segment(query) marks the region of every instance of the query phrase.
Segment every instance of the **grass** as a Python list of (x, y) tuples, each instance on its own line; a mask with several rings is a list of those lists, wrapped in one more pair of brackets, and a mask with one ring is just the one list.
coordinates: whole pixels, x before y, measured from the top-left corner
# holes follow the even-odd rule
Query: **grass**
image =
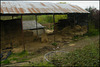
[(40, 66), (47, 67), (54, 66), (52, 67), (56, 66), (50, 63), (46, 62), (47, 63), (40, 63), (33, 66)]
[(11, 62), (7, 59), (3, 61), (0, 61), (0, 63), (9, 64)]
[(38, 63), (34, 62), (36, 63), (25, 64), (22, 66), (31, 66), (35, 67), (33, 66), (38, 67), (57, 67), (51, 63), (47, 62), (43, 63), (45, 62)]
[(19, 56), (22, 57), (23, 57), (29, 54), (28, 53), (27, 51), (23, 51), (19, 53), (12, 53), (9, 57)]
[(55, 42), (51, 44), (54, 46), (57, 46), (57, 43)]
[[(99, 66), (99, 43), (94, 43), (96, 44), (92, 43), (91, 44), (87, 46), (82, 49), (79, 49), (67, 54), (62, 57), (64, 58), (62, 61), (62, 58), (60, 56), (55, 58), (55, 56), (52, 61), (54, 63), (52, 64), (47, 62), (43, 63), (43, 62), (36, 64), (38, 63), (34, 64), (30, 64), (29, 66), (64, 66), (62, 65), (69, 66)], [(24, 61), (29, 59), (25, 58), (28, 54), (28, 52), (27, 51), (23, 51), (20, 53), (12, 53), (6, 60), (2, 61), (1, 62), (1, 63), (8, 64), (10, 63), (10, 61), (24, 62)], [(88, 33), (83, 36), (94, 36), (99, 35), (99, 30), (97, 29), (95, 29), (94, 25), (89, 23), (89, 29)], [(32, 16), (28, 17), (30, 16), (23, 16), (23, 20), (33, 20), (34, 17)], [(10, 17), (2, 17), (3, 20), (10, 19), (12, 18)], [(40, 20), (37, 20), (41, 22), (43, 20), (41, 18), (42, 16), (39, 17)], [(80, 37), (76, 36), (72, 39), (80, 39), (78, 38)], [(55, 42), (56, 43), (52, 43), (53, 46), (57, 46), (57, 43)], [(49, 18), (53, 16), (51, 16), (49, 17), (48, 15), (49, 19), (45, 21), (47, 21), (51, 19)], [(56, 64), (59, 62), (60, 62), (60, 64)], [(49, 23), (47, 22), (42, 22), (45, 23)], [(15, 18), (19, 18), (21, 17), (17, 17)], [(44, 18), (47, 16), (42, 17)], [(59, 16), (58, 19), (60, 18)], [(50, 22), (52, 22), (51, 20)], [(58, 59), (59, 57), (59, 61)], [(62, 17), (63, 19), (63, 16)]]
[(5, 60), (0, 62), (6, 64), (12, 63), (10, 61), (23, 62), (30, 59), (24, 57), (28, 56), (28, 52), (27, 51), (23, 51), (19, 53), (13, 53)]
[[(66, 58), (62, 60), (62, 63), (60, 63), (61, 66), (65, 65), (64, 66), (99, 66), (99, 43), (96, 43), (96, 44), (91, 44), (83, 48), (83, 49), (79, 49), (65, 55), (65, 56), (63, 56), (63, 58)], [(54, 64), (57, 65), (57, 62), (59, 62), (57, 59), (53, 59), (53, 60), (57, 60), (53, 62)], [(59, 59), (62, 59), (59, 57)], [(60, 61), (61, 61), (61, 60)]]
[[(53, 58), (51, 61), (54, 63), (43, 62), (39, 63), (35, 62), (38, 64), (31, 64), (31, 66), (49, 66), (47, 67), (52, 66), (58, 67), (67, 66), (89, 66), (98, 67), (99, 65), (99, 42), (95, 43), (90, 42), (92, 43), (88, 45), (81, 49), (78, 49), (72, 52), (68, 53), (66, 53), (62, 56), (59, 55), (54, 57)], [(30, 67), (30, 64), (29, 65)]]

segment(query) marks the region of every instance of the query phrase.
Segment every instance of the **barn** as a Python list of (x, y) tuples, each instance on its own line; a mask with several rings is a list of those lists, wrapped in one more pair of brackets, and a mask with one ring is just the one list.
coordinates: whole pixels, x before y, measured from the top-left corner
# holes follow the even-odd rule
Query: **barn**
[[(18, 21), (19, 23), (20, 28), (20, 30), (18, 30), (19, 28), (16, 28), (20, 33), (20, 37), (19, 35), (17, 35), (19, 39), (21, 39), (20, 41), (22, 45), (23, 43), (24, 47), (25, 50), (25, 46), (24, 43), (22, 42), (26, 39), (24, 38), (25, 36), (26, 35), (28, 38), (26, 41), (30, 39), (31, 39), (35, 38), (32, 35), (33, 33), (31, 32), (27, 33), (31, 35), (31, 36), (29, 37), (27, 34), (24, 34), (24, 30), (27, 29), (35, 29), (36, 31), (37, 37), (40, 33), (39, 32), (40, 27), (39, 29), (38, 25), (39, 26), (43, 29), (44, 27), (37, 23), (37, 16), (42, 15), (53, 15), (54, 31), (54, 43), (57, 38), (55, 36), (56, 32), (55, 34), (56, 28), (54, 27), (58, 24), (55, 23), (55, 15), (68, 15), (70, 19), (73, 17), (73, 24), (77, 24), (75, 23), (79, 24), (83, 25), (84, 23), (84, 22), (87, 22), (85, 21), (84, 20), (84, 19), (83, 20), (83, 22), (82, 20), (81, 18), (80, 20), (80, 16), (82, 16), (82, 18), (84, 18), (85, 18), (86, 18), (89, 13), (89, 12), (83, 9), (76, 5), (66, 4), (61, 4), (46, 2), (37, 2), (21, 1), (1, 1), (1, 16), (12, 16), (12, 20), (9, 20), (11, 23), (11, 21), (13, 22)], [(26, 21), (23, 21), (22, 15), (23, 16), (25, 15), (35, 15), (35, 21), (27, 21), (30, 22), (26, 24)], [(14, 40), (15, 37), (15, 39), (17, 38), (12, 35), (14, 34), (15, 36), (16, 32), (13, 32), (11, 36), (11, 39), (13, 39), (9, 42), (11, 42), (10, 44), (14, 43), (11, 41)], [(14, 16), (21, 16), (21, 19), (20, 17), (19, 21), (17, 20), (19, 19), (13, 19)], [(4, 25), (3, 23), (2, 31), (5, 27), (5, 25), (7, 26), (7, 24), (6, 24)], [(58, 22), (63, 22), (61, 21), (67, 22), (67, 20), (61, 20)], [(3, 40), (8, 40), (7, 39), (7, 38), (2, 37)], [(17, 24), (13, 25), (9, 26), (9, 27), (13, 26), (14, 28), (16, 25)], [(14, 29), (12, 30), (17, 31), (13, 28), (10, 29)], [(2, 43), (3, 44), (5, 43), (6, 44), (8, 44), (4, 41), (4, 43)], [(0, 33), (3, 35), (4, 35), (4, 33)], [(83, 24), (79, 23), (82, 22)], [(1, 21), (4, 22), (5, 22), (5, 21)], [(8, 21), (7, 19), (6, 22), (7, 21)], [(5, 35), (7, 35), (6, 33)], [(88, 24), (87, 25), (88, 27)], [(9, 40), (9, 37), (8, 39)]]

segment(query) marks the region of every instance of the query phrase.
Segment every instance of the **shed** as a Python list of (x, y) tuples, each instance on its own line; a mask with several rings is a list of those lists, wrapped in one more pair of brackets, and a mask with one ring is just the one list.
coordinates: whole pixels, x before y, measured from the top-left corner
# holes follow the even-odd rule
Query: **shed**
[[(22, 20), (22, 16), (25, 15), (35, 15), (36, 22), (37, 36), (38, 34), (38, 29), (37, 16), (40, 15), (53, 15), (53, 19), (54, 25), (55, 27), (55, 15), (61, 14), (62, 16), (62, 14), (66, 15), (73, 14), (75, 20), (73, 21), (76, 21), (75, 15), (78, 14), (88, 14), (89, 12), (83, 9), (76, 5), (66, 4), (61, 4), (46, 2), (39, 2), (25, 1), (1, 1), (1, 6), (0, 10), (1, 8), (0, 14), (3, 16), (12, 16), (12, 20), (13, 18), (13, 16), (17, 16), (20, 15), (21, 17), (22, 29), (22, 33), (23, 35), (23, 24), (24, 22)], [(24, 37), (22, 34), (22, 38), (24, 39)], [(55, 41), (55, 36), (54, 37), (54, 43)], [(53, 34), (55, 35), (55, 33)], [(55, 32), (55, 29), (54, 30)], [(25, 49), (25, 46), (24, 47)]]
[(29, 15), (36, 14), (55, 14), (53, 13), (58, 14), (73, 13), (89, 13), (89, 12), (83, 9), (76, 5), (66, 4), (61, 4), (46, 2), (37, 2), (23, 1), (1, 1), (1, 14), (5, 15), (9, 14), (7, 15), (13, 15), (11, 14), (16, 15), (23, 14), (24, 15), (31, 14)]

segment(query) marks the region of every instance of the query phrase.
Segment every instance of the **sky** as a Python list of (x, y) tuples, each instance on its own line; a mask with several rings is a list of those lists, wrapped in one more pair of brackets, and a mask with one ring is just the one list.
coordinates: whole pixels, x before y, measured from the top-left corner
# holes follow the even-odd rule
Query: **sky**
[(97, 8), (99, 11), (99, 1), (34, 1), (37, 2), (53, 2), (54, 3), (65, 2), (70, 4), (79, 6), (84, 9), (90, 7), (90, 6), (93, 7)]
[(99, 1), (67, 1), (67, 3), (80, 6), (80, 7), (84, 9), (89, 7), (92, 6), (90, 7), (94, 7), (98, 9), (99, 9)]
[[(84, 9), (90, 7), (90, 6), (98, 9), (99, 11), (99, 1), (33, 1), (36, 2), (50, 2), (55, 3), (64, 2), (74, 5), (76, 5)], [(30, 2), (32, 2), (31, 0)]]

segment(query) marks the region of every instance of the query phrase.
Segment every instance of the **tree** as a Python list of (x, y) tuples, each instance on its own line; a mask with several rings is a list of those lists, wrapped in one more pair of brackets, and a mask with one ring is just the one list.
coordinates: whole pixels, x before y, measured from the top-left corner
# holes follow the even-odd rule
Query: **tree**
[(88, 19), (90, 22), (90, 23), (94, 24), (96, 29), (99, 29), (100, 24), (99, 26), (99, 20), (100, 10), (97, 10), (97, 9), (93, 7), (90, 7), (85, 9), (91, 13), (88, 15)]

